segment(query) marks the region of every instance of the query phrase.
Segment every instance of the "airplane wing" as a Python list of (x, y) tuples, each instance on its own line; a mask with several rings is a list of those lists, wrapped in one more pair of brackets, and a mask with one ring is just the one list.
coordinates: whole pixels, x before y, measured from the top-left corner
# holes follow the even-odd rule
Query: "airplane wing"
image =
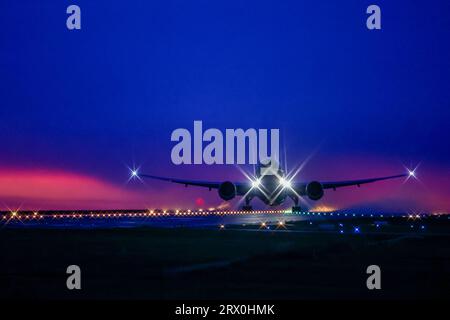
[(342, 181), (328, 182), (321, 182), (322, 185), (324, 189), (334, 189), (342, 187), (351, 186), (355, 185), (359, 187), (361, 184), (365, 184), (374, 182), (379, 181), (404, 177), (408, 176), (408, 174), (398, 174), (400, 175), (395, 175), (376, 178), (363, 179), (357, 180)]
[[(165, 181), (180, 184), (187, 186), (192, 186), (205, 187), (209, 189), (209, 190), (214, 189), (218, 189), (222, 182), (208, 181), (191, 180), (185, 179), (181, 179), (164, 177), (145, 174), (139, 174), (139, 177), (147, 178)], [(237, 194), (241, 195), (246, 193), (251, 187), (250, 183), (233, 182), (236, 186)]]
[[(155, 179), (180, 184), (187, 186), (194, 186), (205, 187), (209, 189), (218, 189), (222, 182), (193, 180), (164, 177), (145, 174), (139, 174), (139, 177)], [(374, 182), (379, 181), (404, 177), (408, 176), (408, 174), (401, 174), (395, 175), (382, 177), (365, 179), (355, 180), (341, 181), (327, 182), (321, 182), (323, 189), (334, 189), (342, 187), (365, 184)], [(247, 182), (248, 183), (237, 182), (233, 182), (236, 186), (237, 190), (237, 194), (241, 195), (246, 193), (251, 189), (251, 185)], [(294, 183), (294, 189), (302, 194), (307, 184), (307, 183)]]
[(202, 187), (206, 187), (210, 189), (218, 189), (220, 185), (220, 182), (204, 181), (193, 180), (181, 179), (171, 178), (158, 176), (143, 174), (139, 174), (139, 177), (149, 178), (159, 180), (171, 182), (185, 185), (186, 187), (189, 185)]

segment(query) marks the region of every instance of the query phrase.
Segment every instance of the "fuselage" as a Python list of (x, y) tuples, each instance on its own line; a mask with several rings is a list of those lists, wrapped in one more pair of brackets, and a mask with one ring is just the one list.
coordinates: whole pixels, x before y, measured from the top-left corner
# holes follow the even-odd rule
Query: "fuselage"
[(281, 169), (275, 174), (258, 176), (260, 183), (258, 187), (254, 187), (251, 192), (251, 197), (257, 197), (267, 205), (272, 206), (277, 206), (283, 203), (286, 199), (288, 195), (290, 190), (284, 187), (280, 181), (284, 178), (284, 173)]

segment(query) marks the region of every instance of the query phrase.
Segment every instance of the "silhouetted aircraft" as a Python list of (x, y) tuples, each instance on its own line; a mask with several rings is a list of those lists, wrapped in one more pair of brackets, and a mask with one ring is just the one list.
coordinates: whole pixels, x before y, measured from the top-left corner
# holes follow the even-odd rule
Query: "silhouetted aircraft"
[(138, 177), (156, 179), (181, 184), (186, 186), (195, 186), (208, 188), (210, 191), (217, 188), (219, 196), (224, 200), (228, 201), (238, 196), (244, 197), (245, 201), (244, 210), (251, 211), (250, 201), (256, 197), (263, 201), (266, 205), (273, 206), (277, 206), (283, 203), (288, 197), (292, 199), (295, 205), (291, 211), (301, 211), (298, 200), (302, 197), (307, 197), (312, 200), (316, 201), (322, 198), (326, 189), (334, 189), (350, 186), (358, 186), (365, 184), (385, 180), (411, 176), (415, 175), (414, 171), (409, 171), (408, 173), (374, 178), (355, 180), (323, 182), (316, 181), (304, 182), (297, 182), (293, 181), (298, 170), (289, 176), (281, 168), (270, 174), (261, 174), (263, 168), (268, 168), (268, 166), (261, 165), (255, 173), (255, 176), (244, 182), (236, 182), (226, 181), (222, 182), (190, 180), (164, 177), (138, 173), (137, 171), (132, 171), (132, 177)]

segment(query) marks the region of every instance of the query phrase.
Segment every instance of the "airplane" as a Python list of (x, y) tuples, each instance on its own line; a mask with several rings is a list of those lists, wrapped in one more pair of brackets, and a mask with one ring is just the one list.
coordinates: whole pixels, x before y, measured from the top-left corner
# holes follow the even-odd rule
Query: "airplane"
[(378, 181), (393, 179), (404, 177), (415, 177), (415, 172), (410, 170), (407, 173), (381, 177), (355, 180), (341, 181), (322, 181), (298, 182), (292, 181), (299, 170), (298, 168), (293, 175), (288, 176), (285, 171), (279, 168), (276, 172), (262, 174), (264, 168), (268, 168), (268, 165), (259, 165), (259, 170), (256, 170), (255, 177), (251, 178), (246, 182), (237, 182), (225, 181), (221, 182), (213, 181), (203, 181), (172, 178), (138, 173), (137, 169), (131, 171), (131, 177), (155, 179), (185, 185), (185, 187), (192, 186), (204, 187), (210, 190), (217, 189), (220, 198), (228, 202), (237, 196), (245, 197), (245, 204), (241, 209), (245, 211), (251, 211), (253, 207), (249, 204), (253, 198), (258, 198), (267, 205), (272, 206), (279, 206), (289, 197), (294, 203), (291, 212), (298, 212), (303, 210), (299, 205), (299, 199), (302, 197), (307, 197), (312, 200), (316, 201), (320, 199), (324, 196), (324, 190), (331, 189), (335, 190), (338, 188), (350, 186), (357, 186)]

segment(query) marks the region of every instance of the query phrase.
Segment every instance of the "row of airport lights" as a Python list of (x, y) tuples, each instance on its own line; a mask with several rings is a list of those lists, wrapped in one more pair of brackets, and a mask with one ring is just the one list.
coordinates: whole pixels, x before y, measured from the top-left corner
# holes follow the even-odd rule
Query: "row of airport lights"
[(173, 211), (166, 211), (168, 210), (159, 211), (149, 210), (145, 212), (117, 212), (111, 213), (101, 212), (79, 213), (75, 212), (71, 213), (63, 213), (41, 214), (36, 211), (31, 214), (21, 214), (17, 211), (11, 211), (9, 215), (3, 215), (2, 219), (5, 220), (13, 218), (20, 219), (36, 219), (51, 218), (55, 219), (70, 218), (116, 218), (125, 217), (129, 218), (150, 217), (185, 216), (196, 216), (219, 215), (228, 215), (257, 214), (278, 214), (289, 213), (284, 210), (273, 210), (243, 211), (221, 211), (209, 210), (205, 211), (200, 209), (201, 210), (195, 211), (190, 210), (184, 211), (177, 210)]
[[(17, 219), (26, 219), (24, 220), (50, 218), (56, 219), (69, 218), (118, 218), (125, 217), (129, 218), (156, 217), (179, 216), (185, 217), (190, 216), (226, 215), (260, 214), (288, 214), (293, 213), (298, 215), (313, 216), (327, 216), (350, 217), (375, 217), (384, 218), (389, 216), (382, 214), (347, 213), (333, 212), (306, 212), (308, 211), (291, 212), (291, 210), (268, 210), (246, 211), (236, 210), (238, 211), (229, 211), (201, 210), (195, 210), (179, 211), (181, 210), (169, 211), (165, 210), (161, 211), (147, 210), (149, 211), (136, 213), (137, 212), (120, 212), (108, 213), (102, 212), (83, 214), (74, 212), (70, 214), (55, 213), (51, 214), (41, 214), (36, 211), (31, 214), (21, 214), (17, 211), (11, 211), (9, 215), (3, 215), (2, 220)], [(426, 215), (421, 214), (410, 214), (401, 216), (410, 220), (420, 219)], [(395, 217), (395, 215), (390, 215), (391, 217)]]
[[(328, 216), (349, 217), (367, 217), (374, 218), (372, 217), (385, 218), (389, 217), (393, 218), (397, 216), (393, 214), (376, 214), (370, 213), (372, 214), (358, 213), (352, 213), (330, 212), (294, 212), (295, 214), (311, 216)], [(412, 219), (421, 219), (421, 218), (429, 215), (424, 214), (410, 214), (408, 215), (404, 215), (400, 216), (403, 218)]]
[[(176, 216), (204, 216), (213, 214), (218, 215), (225, 215), (248, 214), (248, 211), (217, 211), (211, 210), (205, 211), (201, 210), (197, 211), (193, 211), (189, 210), (185, 211), (181, 211), (177, 210), (173, 212), (169, 211), (156, 212), (150, 209), (148, 212), (140, 213), (96, 213), (92, 212), (88, 214), (81, 214), (77, 213), (67, 214), (39, 214), (39, 212), (35, 211), (31, 214), (20, 215), (18, 211), (12, 211), (9, 216), (3, 215), (2, 219), (9, 221), (12, 219), (24, 220), (43, 219), (49, 217), (54, 219), (69, 218), (110, 218), (133, 217), (153, 217)], [(297, 214), (305, 215), (332, 216), (357, 217), (355, 216), (365, 217), (365, 214), (356, 214), (325, 212), (297, 212)], [(291, 210), (258, 210), (250, 213), (261, 214), (276, 214), (291, 213)], [(410, 214), (402, 217), (411, 220), (421, 219), (425, 215), (415, 214)], [(278, 221), (276, 225), (276, 229), (287, 227), (284, 221)], [(270, 229), (270, 226), (265, 222), (261, 222), (260, 229)], [(367, 217), (377, 217), (384, 218), (384, 214), (373, 215), (375, 214), (368, 214)], [(339, 223), (339, 233), (344, 233), (343, 224)], [(360, 233), (359, 227), (354, 227), (354, 233)], [(225, 225), (220, 223), (219, 229), (225, 229)], [(426, 229), (423, 225), (419, 228)], [(410, 225), (412, 229), (415, 225)], [(380, 227), (377, 223), (376, 228)]]

